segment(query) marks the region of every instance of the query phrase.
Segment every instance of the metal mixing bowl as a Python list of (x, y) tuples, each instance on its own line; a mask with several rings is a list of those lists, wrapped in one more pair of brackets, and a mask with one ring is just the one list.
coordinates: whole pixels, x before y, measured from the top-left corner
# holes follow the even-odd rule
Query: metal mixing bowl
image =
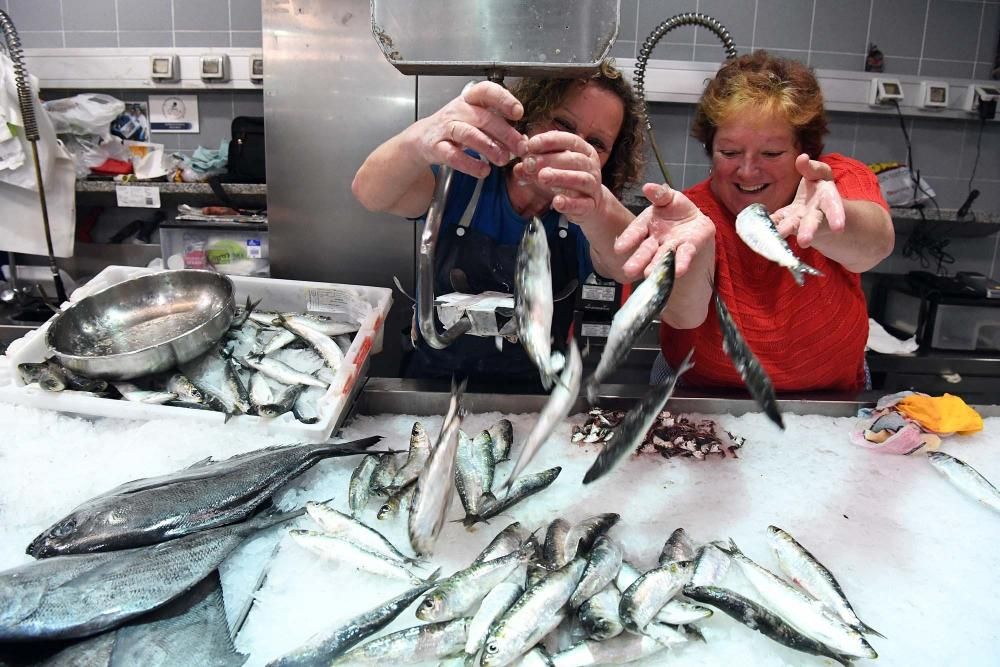
[(106, 288), (75, 303), (58, 315), (48, 328), (46, 342), (52, 354), (66, 367), (90, 377), (117, 380), (127, 380), (166, 370), (199, 356), (219, 341), (232, 322), (235, 314), (234, 286), (228, 277), (210, 271), (174, 270), (141, 276)]

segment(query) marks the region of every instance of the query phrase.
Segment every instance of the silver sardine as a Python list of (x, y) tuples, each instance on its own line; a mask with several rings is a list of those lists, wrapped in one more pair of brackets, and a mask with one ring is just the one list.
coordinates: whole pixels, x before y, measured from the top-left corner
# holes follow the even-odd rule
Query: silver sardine
[(786, 268), (791, 272), (796, 283), (800, 286), (804, 284), (804, 275), (823, 276), (821, 272), (804, 263), (793, 253), (786, 240), (782, 238), (764, 205), (759, 203), (754, 203), (746, 207), (736, 216), (735, 227), (737, 233), (747, 246), (757, 254)]

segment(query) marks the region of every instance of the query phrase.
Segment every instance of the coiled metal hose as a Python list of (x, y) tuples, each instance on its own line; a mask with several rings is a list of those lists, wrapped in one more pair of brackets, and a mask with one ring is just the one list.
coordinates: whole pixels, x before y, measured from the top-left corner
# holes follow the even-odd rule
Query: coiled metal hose
[(667, 33), (679, 27), (690, 25), (706, 28), (719, 38), (725, 50), (727, 59), (734, 59), (737, 54), (734, 42), (728, 30), (716, 18), (697, 12), (685, 12), (666, 19), (653, 29), (641, 46), (634, 73), (633, 83), (641, 104), (643, 116), (651, 146), (666, 183), (672, 186), (668, 171), (656, 144), (646, 104), (644, 85), (645, 72), (650, 55), (657, 44)]
[[(6, 12), (0, 9), (0, 30), (3, 34), (9, 56), (13, 65), (15, 83), (25, 136), (32, 146), (33, 159), (50, 269), (53, 277), (59, 303), (67, 300), (66, 292), (55, 259), (37, 144), (40, 137), (28, 74), (24, 64), (21, 43), (14, 25)], [(12, 260), (10, 269), (13, 275), (15, 268)]]

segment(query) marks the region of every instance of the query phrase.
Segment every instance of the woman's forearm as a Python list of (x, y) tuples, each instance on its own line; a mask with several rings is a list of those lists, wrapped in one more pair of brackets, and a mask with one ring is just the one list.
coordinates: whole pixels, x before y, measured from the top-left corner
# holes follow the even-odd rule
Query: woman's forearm
[(405, 217), (414, 218), (425, 213), (432, 199), (435, 179), (429, 164), (420, 157), (418, 152), (412, 148), (410, 137), (413, 131), (409, 128), (390, 139), (373, 151), (358, 170), (352, 183), (352, 192), (361, 204), (370, 211), (386, 212)]
[(841, 232), (835, 233), (824, 227), (818, 231), (811, 245), (824, 255), (836, 261), (852, 272), (860, 273), (871, 269), (893, 252), (895, 234), (891, 217), (885, 209), (870, 200), (843, 200), (845, 216), (845, 229)]

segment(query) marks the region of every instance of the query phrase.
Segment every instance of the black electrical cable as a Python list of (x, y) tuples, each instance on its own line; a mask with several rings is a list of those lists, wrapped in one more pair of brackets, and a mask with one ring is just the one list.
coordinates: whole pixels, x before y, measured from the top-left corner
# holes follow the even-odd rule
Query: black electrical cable
[(913, 167), (912, 145), (902, 112), (897, 100), (891, 100), (892, 103), (896, 110), (906, 145), (907, 157), (907, 168), (914, 186), (912, 198), (916, 202), (918, 192), (923, 193), (934, 205), (937, 211), (941, 211), (935, 196), (921, 185), (920, 178), (920, 172)]
[(971, 195), (974, 180), (976, 173), (981, 152), (981, 143), (986, 122), (986, 118), (980, 118), (979, 128), (976, 145), (976, 151), (972, 170), (968, 184), (968, 191)]

